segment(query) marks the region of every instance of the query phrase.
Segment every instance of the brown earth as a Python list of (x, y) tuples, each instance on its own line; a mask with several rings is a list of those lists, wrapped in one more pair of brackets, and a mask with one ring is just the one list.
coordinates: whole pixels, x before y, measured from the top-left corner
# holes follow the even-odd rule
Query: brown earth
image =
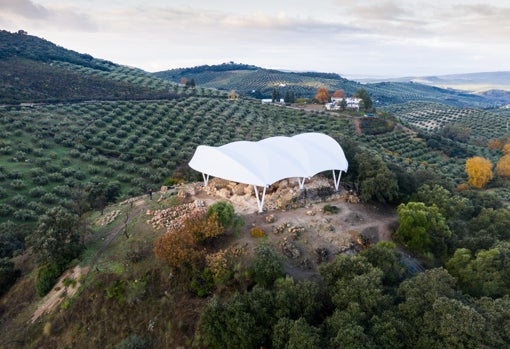
[[(265, 240), (282, 253), (286, 271), (296, 279), (313, 277), (316, 273), (318, 264), (331, 260), (338, 253), (353, 253), (367, 244), (391, 240), (391, 235), (397, 221), (396, 211), (390, 208), (361, 204), (357, 196), (343, 189), (338, 192), (332, 191), (333, 182), (319, 175), (305, 182), (306, 194), (299, 190), (297, 181), (287, 180), (270, 187), (267, 194), (263, 213), (258, 213), (253, 187), (238, 184), (218, 179), (211, 180), (207, 187), (197, 183), (181, 187), (178, 195), (208, 205), (220, 200), (227, 200), (234, 206), (236, 213), (243, 217), (244, 223), (236, 243), (246, 247), (249, 252), (261, 241), (250, 234), (252, 228), (261, 228), (266, 234)], [(326, 205), (337, 207), (338, 213), (330, 213), (323, 211)]]
[[(316, 277), (318, 265), (333, 259), (338, 253), (353, 253), (367, 244), (390, 240), (392, 231), (398, 218), (394, 210), (359, 203), (357, 196), (343, 189), (338, 192), (331, 190), (333, 182), (319, 175), (305, 183), (305, 191), (299, 190), (297, 181), (284, 180), (268, 188), (263, 212), (259, 214), (253, 187), (214, 178), (205, 188), (201, 183), (186, 184), (169, 190), (165, 187), (158, 193), (154, 194), (154, 202), (160, 202), (175, 194), (188, 203), (179, 206), (177, 214), (168, 210), (152, 210), (148, 201), (141, 197), (128, 200), (118, 205), (132, 204), (133, 211), (123, 220), (111, 229), (97, 255), (88, 266), (82, 267), (78, 266), (66, 272), (54, 288), (41, 302), (31, 318), (33, 323), (43, 314), (55, 310), (62, 300), (72, 296), (95, 263), (109, 245), (138, 214), (145, 212), (147, 224), (152, 225), (154, 229), (160, 229), (175, 224), (186, 215), (196, 209), (201, 210), (217, 201), (226, 200), (232, 204), (237, 214), (241, 216), (244, 223), (238, 234), (232, 239), (232, 243), (251, 254), (255, 246), (263, 241), (272, 245), (277, 251), (281, 252), (286, 273), (299, 280)], [(120, 214), (118, 210), (114, 210), (96, 222), (97, 226), (107, 224)], [(254, 227), (264, 231), (265, 239), (252, 236), (251, 231)], [(327, 205), (338, 212), (328, 213), (323, 209)], [(66, 287), (62, 282), (66, 279), (73, 282)]]

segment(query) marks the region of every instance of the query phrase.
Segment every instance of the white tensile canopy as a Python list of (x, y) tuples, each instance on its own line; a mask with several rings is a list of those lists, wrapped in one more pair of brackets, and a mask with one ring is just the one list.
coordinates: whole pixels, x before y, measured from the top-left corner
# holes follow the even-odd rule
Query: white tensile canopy
[[(253, 185), (256, 195), (259, 212), (262, 212), (266, 189), (272, 184), (285, 178), (298, 177), (300, 189), (304, 189), (304, 180), (326, 170), (333, 170), (335, 189), (338, 190), (342, 171), (346, 172), (348, 168), (348, 163), (342, 148), (332, 137), (319, 133), (304, 133), (289, 137), (280, 136), (267, 138), (257, 142), (243, 141), (232, 142), (222, 146), (216, 147), (202, 145), (198, 146), (189, 164), (191, 168), (202, 173), (206, 186), (210, 175), (235, 182)], [(263, 187), (262, 197), (259, 197), (258, 187)], [(338, 179), (335, 170), (339, 170)]]

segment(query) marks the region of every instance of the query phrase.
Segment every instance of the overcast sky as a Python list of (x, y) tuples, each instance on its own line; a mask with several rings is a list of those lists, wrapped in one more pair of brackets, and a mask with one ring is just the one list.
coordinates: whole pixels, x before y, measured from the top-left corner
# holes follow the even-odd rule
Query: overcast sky
[(218, 64), (231, 61), (284, 70), (334, 72), (346, 76), (412, 76), (494, 71), (510, 71), (510, 0), (504, 0), (309, 0), (236, 0), (143, 0), (0, 0), (0, 28), (12, 32), (22, 29), (66, 48), (121, 64), (137, 67), (151, 72), (181, 67)]

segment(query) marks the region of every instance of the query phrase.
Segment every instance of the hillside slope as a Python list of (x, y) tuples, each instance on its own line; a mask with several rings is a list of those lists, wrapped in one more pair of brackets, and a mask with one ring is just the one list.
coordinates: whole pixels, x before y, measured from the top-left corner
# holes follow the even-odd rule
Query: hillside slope
[(94, 100), (122, 100), (145, 99), (158, 99), (171, 97), (176, 92), (171, 88), (172, 84), (161, 82), (157, 85), (145, 85), (126, 79), (126, 70), (130, 70), (130, 75), (134, 74), (141, 77), (145, 77), (149, 75), (141, 70), (119, 66), (111, 62), (93, 58), (92, 56), (65, 49), (43, 39), (22, 33), (11, 33), (0, 29), (0, 79), (2, 83), (0, 87), (0, 104), (12, 104), (42, 102), (52, 102)]
[(180, 82), (182, 78), (189, 80), (193, 79), (198, 86), (214, 88), (225, 90), (234, 90), (242, 95), (260, 98), (271, 98), (273, 89), (277, 89), (283, 97), (288, 90), (300, 97), (313, 98), (319, 87), (325, 87), (332, 92), (342, 88), (348, 95), (352, 95), (360, 88), (366, 89), (369, 93), (376, 106), (380, 106), (411, 101), (425, 101), (449, 104), (453, 106), (492, 107), (497, 102), (483, 96), (453, 90), (449, 90), (417, 83), (407, 82), (385, 82), (369, 84), (363, 84), (343, 78), (339, 74), (327, 73), (303, 72), (286, 72), (262, 68), (249, 65), (232, 63), (225, 63), (220, 65), (206, 66), (200, 66), (192, 68), (175, 69), (153, 73), (157, 76), (176, 83)]

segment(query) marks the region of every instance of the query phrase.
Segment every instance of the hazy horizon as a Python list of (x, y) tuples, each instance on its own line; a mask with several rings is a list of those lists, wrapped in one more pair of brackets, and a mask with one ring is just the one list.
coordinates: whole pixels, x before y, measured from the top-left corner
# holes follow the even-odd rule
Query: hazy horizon
[(236, 2), (228, 0), (206, 1), (197, 0), (177, 1), (150, 0), (144, 1), (127, 0), (123, 1), (0, 0), (0, 28), (13, 32), (20, 29), (69, 49), (151, 72), (177, 68), (219, 64), (231, 61), (274, 69), (293, 71), (315, 71), (336, 73), (348, 77), (396, 77), (442, 75), (479, 72), (510, 71), (510, 52), (506, 44), (510, 31), (507, 21), (510, 15), (510, 4), (502, 0), (449, 0), (433, 4), (420, 0), (410, 3), (403, 0), (367, 1), (362, 3), (351, 0), (323, 0), (312, 3), (302, 0), (273, 2), (266, 0), (250, 3)]

